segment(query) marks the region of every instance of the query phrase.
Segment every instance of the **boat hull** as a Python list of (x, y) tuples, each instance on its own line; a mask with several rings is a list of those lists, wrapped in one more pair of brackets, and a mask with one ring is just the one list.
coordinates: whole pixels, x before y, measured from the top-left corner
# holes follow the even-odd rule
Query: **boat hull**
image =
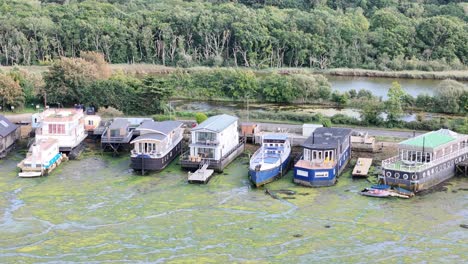
[(418, 172), (412, 172), (403, 170), (389, 169), (384, 168), (383, 173), (380, 177), (381, 182), (393, 186), (399, 186), (412, 191), (417, 192), (429, 189), (430, 188), (455, 176), (455, 168), (458, 163), (468, 160), (468, 153), (464, 153), (450, 159)]
[(164, 156), (156, 158), (144, 154), (133, 157), (131, 157), (131, 168), (135, 170), (141, 171), (145, 170), (154, 171), (160, 171), (167, 167), (176, 157), (180, 154), (182, 145), (182, 141), (181, 141), (176, 145)]
[(290, 160), (290, 156), (287, 156), (289, 157), (282, 162), (282, 163), (275, 167), (267, 170), (261, 170), (257, 171), (255, 170), (249, 169), (249, 177), (251, 182), (258, 187), (259, 187), (273, 181), (286, 173), (288, 169)]

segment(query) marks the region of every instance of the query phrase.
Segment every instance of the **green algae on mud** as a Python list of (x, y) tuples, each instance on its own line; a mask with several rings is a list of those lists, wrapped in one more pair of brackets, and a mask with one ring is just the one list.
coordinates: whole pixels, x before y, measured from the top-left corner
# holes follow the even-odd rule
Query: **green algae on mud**
[(468, 218), (468, 193), (450, 191), (468, 188), (467, 179), (455, 178), (450, 181), (447, 192), (437, 192), (408, 200), (388, 199), (371, 199), (358, 195), (359, 190), (369, 185), (367, 181), (350, 179), (349, 171), (343, 174), (336, 186), (325, 188), (307, 188), (292, 184), (292, 172), (267, 186), (271, 190), (293, 190), (295, 199), (284, 199), (287, 195), (279, 194), (280, 199), (273, 199), (264, 193), (264, 188), (254, 189), (247, 179), (247, 157), (238, 158), (221, 174), (216, 174), (207, 185), (191, 185), (186, 182), (187, 175), (174, 161), (162, 173), (149, 173), (144, 176), (133, 174), (129, 169), (129, 157), (124, 154), (117, 157), (89, 148), (79, 159), (63, 163), (47, 177), (35, 179), (21, 179), (16, 177), (15, 166), (21, 155), (14, 153), (0, 163), (0, 205), (2, 216), (0, 223), (0, 259), (7, 263), (19, 262), (98, 261), (190, 263), (231, 262), (259, 263), (284, 262), (362, 262), (367, 259), (383, 262), (466, 262), (467, 232), (458, 226)]

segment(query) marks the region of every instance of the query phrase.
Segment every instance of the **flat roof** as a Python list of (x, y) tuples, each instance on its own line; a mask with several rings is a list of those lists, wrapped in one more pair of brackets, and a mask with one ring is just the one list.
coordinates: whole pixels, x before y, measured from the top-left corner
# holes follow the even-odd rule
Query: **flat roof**
[(440, 130), (429, 132), (406, 140), (399, 143), (399, 145), (403, 145), (415, 147), (419, 147), (436, 148), (446, 144), (457, 139), (458, 134), (454, 132), (447, 129), (440, 129)]
[(214, 132), (221, 132), (233, 123), (237, 121), (238, 119), (237, 117), (228, 115), (227, 114), (224, 114), (220, 115), (212, 116), (200, 124), (196, 127), (192, 129), (192, 131), (207, 130)]
[(352, 132), (352, 129), (346, 128), (337, 128), (317, 127), (310, 137), (306, 140), (302, 146), (306, 148), (313, 149), (336, 149), (340, 143), (344, 141), (346, 137), (350, 136)]
[(263, 136), (263, 139), (270, 140), (287, 140), (288, 136), (284, 134), (267, 134)]
[(120, 119), (114, 119), (111, 124), (110, 123), (109, 129), (118, 129), (126, 127), (130, 125), (130, 123), (129, 121), (125, 119)]

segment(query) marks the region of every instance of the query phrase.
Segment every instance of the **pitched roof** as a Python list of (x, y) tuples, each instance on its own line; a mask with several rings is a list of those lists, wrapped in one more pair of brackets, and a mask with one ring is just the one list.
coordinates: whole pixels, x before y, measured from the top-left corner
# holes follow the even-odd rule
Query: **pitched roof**
[(351, 135), (352, 130), (348, 128), (332, 128), (320, 127), (316, 128), (312, 135), (304, 142), (303, 147), (314, 149), (330, 149), (337, 148), (340, 142), (342, 142)]
[(166, 135), (168, 135), (170, 132), (179, 127), (182, 126), (183, 123), (179, 121), (164, 121), (160, 122), (150, 121), (145, 121), (135, 130), (147, 130), (156, 133), (160, 133)]
[(15, 131), (18, 127), (18, 126), (14, 124), (5, 117), (6, 116), (0, 115), (0, 135), (1, 137), (5, 137)]
[(224, 114), (220, 115), (212, 116), (200, 124), (196, 127), (192, 129), (192, 131), (207, 130), (214, 132), (220, 132), (222, 131), (233, 123), (237, 121), (238, 119), (237, 117), (228, 115)]
[(436, 148), (446, 144), (457, 139), (458, 134), (454, 132), (447, 129), (440, 129), (440, 130), (429, 132), (406, 140), (399, 143), (399, 145), (405, 145), (415, 147), (419, 147)]

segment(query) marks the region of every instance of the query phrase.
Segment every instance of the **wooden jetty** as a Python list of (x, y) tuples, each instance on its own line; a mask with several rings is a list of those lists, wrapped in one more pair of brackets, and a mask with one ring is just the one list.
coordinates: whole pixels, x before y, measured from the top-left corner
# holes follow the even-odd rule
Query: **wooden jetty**
[(188, 182), (191, 183), (201, 183), (205, 184), (208, 183), (212, 176), (214, 172), (214, 170), (212, 169), (208, 169), (209, 163), (207, 162), (202, 165), (201, 165), (199, 169), (193, 173), (192, 174), (189, 170), (188, 175)]
[(372, 159), (368, 158), (358, 158), (357, 162), (353, 170), (352, 175), (354, 177), (368, 177), (368, 173), (371, 165), (372, 163)]

